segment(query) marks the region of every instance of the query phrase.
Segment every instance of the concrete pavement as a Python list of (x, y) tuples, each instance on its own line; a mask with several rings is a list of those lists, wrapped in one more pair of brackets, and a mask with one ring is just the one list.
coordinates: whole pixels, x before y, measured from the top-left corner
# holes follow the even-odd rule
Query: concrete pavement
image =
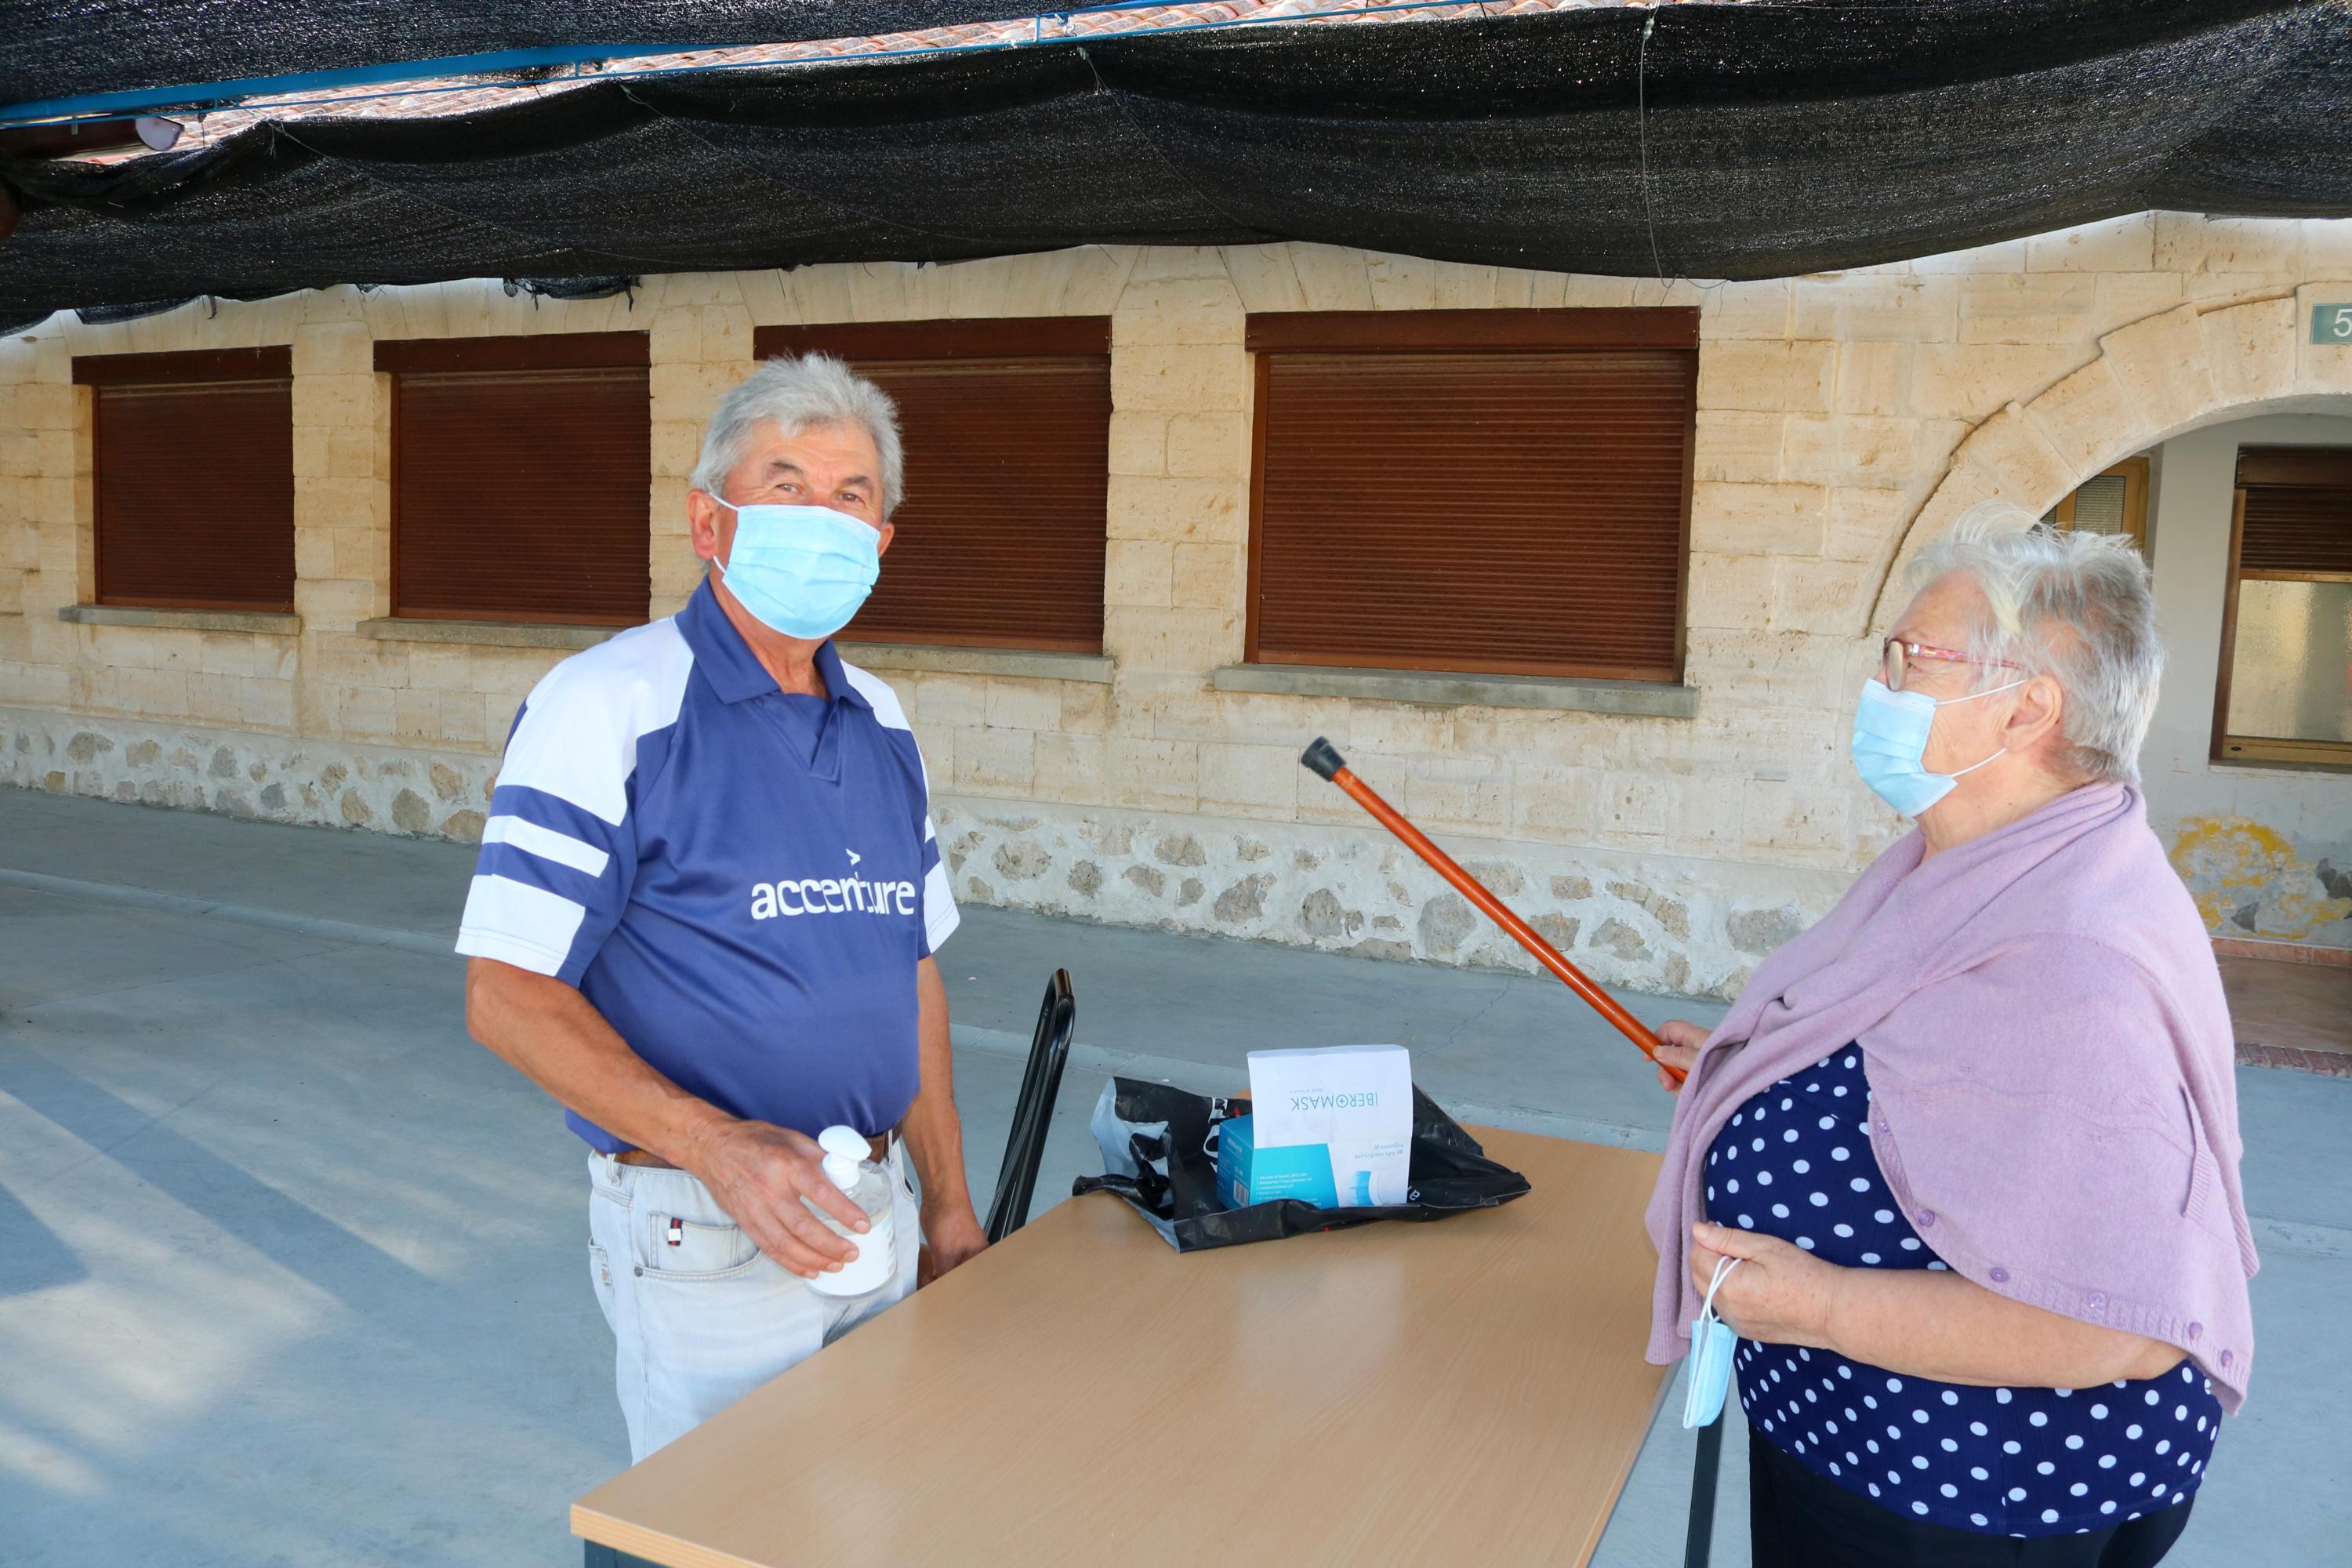
[[(464, 1037), (451, 936), (473, 856), (466, 847), (0, 791), (0, 1562), (28, 1564), (576, 1563), (563, 1506), (627, 1459), (609, 1384), (610, 1342), (585, 1285), (580, 1147), (536, 1090)], [(1038, 1189), (1041, 1210), (1097, 1163), (1085, 1117), (1110, 1071), (1237, 1088), (1243, 1051), (1262, 1045), (1391, 1038), (1413, 1047), (1417, 1079), (1462, 1119), (1655, 1148), (1668, 1109), (1639, 1058), (1549, 979), (1386, 963), (975, 910), (942, 952), (957, 1020), (958, 1071), (974, 1191), (986, 1202), (1043, 982), (1056, 964), (1075, 973), (1080, 1026)], [(2247, 1188), (2266, 1263), (2255, 1294), (2268, 1374), (2226, 1434), (2178, 1564), (2294, 1566), (2347, 1560), (2352, 1505), (2339, 1483), (2352, 1378), (2331, 1351), (2352, 1273), (2352, 1082), (2242, 1068)], [(1595, 1562), (1614, 1568), (1678, 1563), (1691, 1444), (1669, 1417), (1647, 1444)], [(1717, 1563), (1744, 1565), (1744, 1461), (1736, 1422), (1727, 1448)], [(1642, 1016), (1713, 1018), (1715, 1007), (1631, 997)]]

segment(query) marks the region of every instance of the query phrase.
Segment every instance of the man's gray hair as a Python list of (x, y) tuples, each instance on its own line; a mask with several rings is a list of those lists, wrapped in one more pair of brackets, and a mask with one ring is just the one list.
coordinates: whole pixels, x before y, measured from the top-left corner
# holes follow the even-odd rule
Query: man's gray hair
[(721, 398), (709, 423), (690, 483), (695, 488), (723, 500), (725, 479), (741, 459), (754, 428), (762, 422), (772, 422), (789, 438), (814, 426), (860, 427), (870, 437), (878, 453), (882, 514), (887, 520), (903, 499), (903, 457), (895, 404), (879, 387), (853, 373), (840, 359), (820, 353), (796, 358), (772, 357)]
[(2050, 675), (2065, 693), (2063, 729), (2074, 768), (2095, 779), (2137, 784), (2138, 754), (2155, 710), (2164, 658), (2148, 567), (2128, 538), (2077, 531), (2055, 531), (2013, 503), (1989, 500), (1968, 510), (1944, 536), (1920, 552), (1909, 574), (1917, 588), (1952, 572), (1964, 574), (1983, 592), (1983, 610), (1974, 616), (1966, 652), (1979, 660), (2008, 660), (2021, 670), (1987, 663), (1977, 666), (1975, 689), (1987, 690), (2023, 676)]

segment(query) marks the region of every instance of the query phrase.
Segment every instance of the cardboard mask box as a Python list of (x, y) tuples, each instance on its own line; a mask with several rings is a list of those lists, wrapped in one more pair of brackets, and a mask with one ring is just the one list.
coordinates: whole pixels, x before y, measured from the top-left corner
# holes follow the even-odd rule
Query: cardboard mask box
[(1236, 1140), (1237, 1121), (1226, 1123), (1220, 1133), (1219, 1189), (1232, 1207), (1236, 1191), (1248, 1194), (1242, 1203), (1296, 1197), (1329, 1208), (1401, 1205), (1407, 1202), (1412, 1111), (1409, 1053), (1399, 1046), (1350, 1046), (1321, 1048), (1255, 1051), (1249, 1054), (1253, 1111)]

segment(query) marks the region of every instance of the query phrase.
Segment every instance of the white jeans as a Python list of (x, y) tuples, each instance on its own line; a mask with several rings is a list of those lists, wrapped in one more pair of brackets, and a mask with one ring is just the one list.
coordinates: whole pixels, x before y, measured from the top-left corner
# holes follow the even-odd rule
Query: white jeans
[[(602, 1153), (590, 1153), (590, 1270), (597, 1300), (616, 1339), (615, 1380), (635, 1464), (912, 1291), (920, 1239), (918, 1205), (907, 1180), (902, 1145), (893, 1145), (888, 1163), (894, 1180), (893, 1227), (899, 1268), (892, 1284), (854, 1302), (819, 1293), (757, 1249), (699, 1180), (684, 1171), (627, 1164)], [(681, 1221), (679, 1246), (667, 1241), (672, 1218)]]

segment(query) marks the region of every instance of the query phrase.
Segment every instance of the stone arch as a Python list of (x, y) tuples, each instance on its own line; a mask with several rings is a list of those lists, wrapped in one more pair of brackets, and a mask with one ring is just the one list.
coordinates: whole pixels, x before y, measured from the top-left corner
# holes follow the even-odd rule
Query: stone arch
[(1956, 448), (1948, 472), (1911, 520), (1880, 582), (1864, 629), (1883, 637), (1903, 604), (1903, 576), (1918, 552), (1970, 507), (1989, 499), (2007, 500), (2039, 516), (2089, 477), (2125, 457), (2190, 429), (2260, 413), (2342, 410), (2352, 395), (2352, 348), (2309, 344), (2302, 329), (2319, 293), (2348, 287), (2329, 283), (2243, 302), (2208, 306), (2190, 303), (2147, 317), (2101, 336), (2098, 355), (2025, 404), (2013, 402), (1979, 425)]

